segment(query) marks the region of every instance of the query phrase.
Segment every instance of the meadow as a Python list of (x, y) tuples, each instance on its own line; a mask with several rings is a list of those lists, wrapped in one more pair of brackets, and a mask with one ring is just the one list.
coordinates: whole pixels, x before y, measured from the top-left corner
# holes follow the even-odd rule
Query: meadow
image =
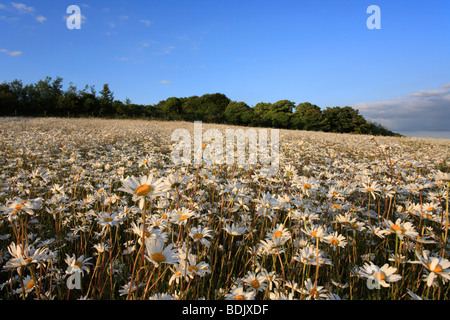
[[(375, 300), (448, 299), (450, 274), (448, 227), (450, 171), (449, 140), (324, 133), (294, 130), (280, 130), (280, 167), (275, 176), (260, 175), (258, 166), (216, 165), (175, 165), (170, 156), (174, 144), (171, 140), (172, 131), (181, 128), (193, 130), (193, 123), (127, 120), (43, 118), (0, 118), (0, 298), (5, 299), (90, 299), (275, 300), (335, 299), (346, 300)], [(214, 128), (224, 130), (232, 126), (203, 124), (203, 129)]]

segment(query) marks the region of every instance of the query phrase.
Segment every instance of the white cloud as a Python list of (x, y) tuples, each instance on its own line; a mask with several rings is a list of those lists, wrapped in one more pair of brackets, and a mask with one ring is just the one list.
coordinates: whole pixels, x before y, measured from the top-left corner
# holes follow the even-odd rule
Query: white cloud
[(39, 23), (44, 23), (47, 19), (47, 18), (41, 15), (37, 17), (36, 16), (36, 21), (41, 22)]
[(447, 93), (447, 90), (421, 90), (421, 91), (414, 93), (413, 93), (408, 96), (418, 97), (422, 97), (435, 96), (445, 94)]
[(155, 52), (156, 55), (167, 55), (171, 53), (175, 48), (175, 46), (169, 46), (164, 48), (163, 48), (159, 51)]
[(368, 103), (360, 103), (353, 106), (354, 108), (359, 110), (367, 119), (377, 122), (396, 132), (409, 132), (428, 131), (426, 132), (450, 131), (449, 127), (450, 119), (450, 84), (445, 84), (442, 89), (430, 90), (424, 90), (414, 93), (389, 101), (383, 101)]
[(172, 81), (165, 80), (161, 80), (160, 83), (163, 84), (168, 84), (166, 85), (170, 84), (174, 84), (173, 83)]
[(22, 14), (26, 14), (33, 13), (35, 9), (33, 7), (25, 5), (26, 4), (20, 3), (11, 2), (11, 4), (18, 12), (18, 13)]
[(149, 26), (153, 23), (152, 22), (151, 20), (144, 19), (139, 20), (140, 23), (142, 23), (148, 27)]
[(12, 57), (18, 56), (22, 54), (24, 52), (20, 51), (10, 51), (6, 49), (0, 49), (1, 54), (2, 53), (5, 53), (11, 56)]

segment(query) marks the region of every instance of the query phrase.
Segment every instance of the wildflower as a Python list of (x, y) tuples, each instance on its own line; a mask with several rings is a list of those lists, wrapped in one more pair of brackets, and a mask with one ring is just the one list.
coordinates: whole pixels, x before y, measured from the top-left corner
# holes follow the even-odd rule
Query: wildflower
[(80, 272), (83, 276), (85, 270), (88, 274), (89, 272), (89, 265), (93, 265), (88, 261), (92, 259), (93, 258), (85, 258), (84, 255), (79, 256), (77, 259), (75, 255), (70, 256), (66, 254), (66, 258), (65, 261), (68, 265), (68, 267), (65, 273), (70, 275), (76, 272)]
[(147, 176), (141, 176), (138, 180), (135, 176), (131, 176), (122, 181), (122, 187), (117, 190), (123, 191), (132, 195), (134, 200), (139, 200), (139, 207), (142, 211), (146, 198), (155, 198), (158, 196), (162, 196), (167, 189), (167, 185), (163, 178), (155, 179), (153, 175)]
[(292, 259), (306, 265), (315, 265), (319, 264), (319, 266), (323, 264), (327, 264), (330, 265), (332, 264), (331, 260), (328, 259), (324, 257), (324, 253), (323, 251), (319, 249), (318, 252), (315, 246), (311, 245), (301, 249), (300, 250)]
[(230, 227), (227, 223), (223, 228), (223, 230), (224, 230), (229, 234), (233, 236), (239, 236), (243, 234), (247, 231), (247, 228), (243, 226), (239, 226), (233, 223)]
[(36, 286), (36, 284), (34, 280), (30, 276), (26, 276), (25, 278), (24, 276), (23, 282), (25, 289), (25, 290), (27, 294), (31, 292)]
[(267, 239), (278, 242), (282, 244), (286, 243), (285, 242), (291, 238), (291, 236), (289, 230), (282, 225), (284, 224), (278, 224), (276, 228), (275, 228), (270, 232), (266, 235), (266, 239)]
[(361, 192), (370, 194), (373, 198), (374, 199), (376, 199), (376, 197), (381, 190), (380, 186), (379, 186), (377, 181), (374, 182), (370, 184), (371, 185), (363, 183), (363, 185), (360, 189)]
[(34, 263), (38, 264), (42, 264), (48, 259), (47, 250), (46, 248), (42, 248), (36, 249), (34, 247), (25, 245), (23, 247), (19, 244), (11, 243), (8, 248), (9, 254), (10, 252), (11, 257), (6, 263), (3, 268), (7, 269), (12, 268), (16, 268), (20, 274), (22, 268)]
[(176, 249), (173, 249), (174, 245), (172, 243), (164, 247), (164, 241), (155, 238), (151, 238), (146, 240), (145, 253), (145, 258), (149, 261), (153, 263), (157, 268), (161, 263), (169, 264), (173, 264), (177, 263), (179, 259), (179, 255)]
[(101, 212), (97, 215), (99, 216), (95, 219), (98, 221), (99, 225), (103, 227), (103, 228), (108, 226), (111, 227), (118, 227), (120, 222), (122, 222), (122, 220), (120, 218), (118, 213), (116, 213), (110, 214), (105, 212)]
[(230, 292), (226, 294), (225, 299), (226, 300), (254, 300), (255, 296), (255, 292), (253, 290), (247, 291), (246, 292), (242, 286), (234, 286), (230, 291)]
[(149, 300), (178, 300), (179, 298), (179, 296), (175, 294), (161, 293), (157, 293), (149, 297)]
[(419, 235), (418, 234), (411, 222), (403, 222), (401, 218), (397, 219), (395, 223), (389, 220), (385, 220), (385, 231), (389, 234), (396, 234), (402, 240), (405, 236), (410, 238), (414, 238)]
[(6, 206), (1, 206), (0, 210), (4, 212), (5, 215), (12, 216), (16, 216), (23, 213), (30, 215), (33, 215), (35, 211), (39, 209), (42, 205), (43, 200), (42, 198), (38, 198), (31, 200), (24, 200), (18, 197), (17, 197), (13, 200), (8, 202)]
[(269, 293), (269, 299), (272, 300), (299, 300), (294, 296), (294, 292), (290, 291), (287, 295), (283, 292), (275, 289), (274, 291)]
[(132, 283), (131, 288), (130, 287), (130, 282), (129, 282), (125, 284), (119, 289), (119, 294), (120, 296), (127, 295), (136, 291), (139, 287), (143, 286), (143, 284)]
[(184, 271), (187, 275), (192, 278), (196, 275), (203, 277), (207, 274), (210, 273), (210, 269), (208, 264), (204, 262), (201, 262), (197, 263), (197, 256), (192, 254), (188, 254), (186, 259), (186, 254), (181, 254), (179, 264), (183, 267)]
[(315, 225), (311, 225), (309, 228), (303, 229), (302, 230), (304, 233), (314, 238), (322, 239), (323, 238), (327, 235), (326, 231), (324, 227)]
[(212, 229), (208, 227), (204, 227), (200, 225), (196, 227), (192, 227), (190, 230), (189, 235), (194, 241), (195, 242), (199, 242), (204, 245), (208, 248), (210, 247), (210, 242), (206, 239), (208, 238), (212, 238), (211, 232), (212, 234), (213, 230)]
[(266, 279), (265, 275), (260, 273), (258, 274), (254, 272), (249, 271), (245, 277), (243, 278), (243, 282), (248, 285), (249, 289), (253, 290), (255, 292), (261, 291), (263, 292), (266, 290), (267, 286)]
[(337, 247), (342, 247), (342, 248), (346, 246), (347, 242), (344, 236), (339, 234), (337, 233), (339, 232), (335, 232), (332, 234), (330, 234), (326, 236), (323, 238), (324, 242), (328, 243), (331, 245), (332, 245), (334, 251)]
[(367, 283), (369, 288), (373, 288), (374, 284), (376, 285), (380, 285), (384, 287), (389, 287), (391, 282), (395, 282), (401, 280), (401, 276), (394, 273), (398, 268), (391, 267), (387, 264), (385, 264), (380, 268), (376, 265), (371, 262), (363, 264), (363, 268), (359, 269), (359, 275), (362, 277), (367, 279)]
[(189, 221), (189, 217), (190, 218), (196, 215), (197, 214), (193, 211), (187, 208), (184, 208), (183, 206), (183, 208), (176, 210), (173, 211), (171, 215), (172, 222), (173, 222), (180, 225), (184, 225)]
[(441, 278), (444, 284), (450, 279), (450, 261), (442, 257), (436, 256), (430, 256), (430, 250), (423, 250), (422, 255), (416, 250), (416, 255), (419, 260), (417, 261), (412, 261), (409, 263), (418, 263), (422, 264), (425, 268), (426, 274), (424, 274), (424, 280), (430, 288), (436, 278)]
[(306, 299), (309, 300), (313, 299), (315, 300), (319, 300), (326, 299), (327, 297), (327, 293), (326, 289), (322, 286), (318, 286), (312, 282), (310, 278), (308, 278), (305, 282), (305, 288), (301, 290), (303, 294), (307, 294)]

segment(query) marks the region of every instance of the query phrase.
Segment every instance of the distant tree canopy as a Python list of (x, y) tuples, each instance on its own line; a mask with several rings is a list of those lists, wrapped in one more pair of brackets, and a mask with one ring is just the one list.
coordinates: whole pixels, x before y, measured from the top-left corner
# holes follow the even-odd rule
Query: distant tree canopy
[(221, 93), (208, 94), (181, 98), (171, 97), (154, 105), (132, 104), (128, 97), (124, 102), (116, 100), (108, 84), (104, 84), (102, 90), (97, 94), (95, 87), (86, 85), (83, 90), (79, 90), (70, 82), (67, 91), (63, 91), (63, 79), (59, 77), (52, 81), (51, 76), (34, 84), (23, 85), (21, 80), (0, 83), (0, 116), (56, 116), (79, 117), (134, 118), (157, 119), (161, 120), (200, 121), (212, 123), (223, 123), (234, 125), (331, 132), (395, 136), (400, 135), (387, 129), (380, 124), (368, 121), (356, 110), (351, 107), (327, 107), (324, 111), (319, 107), (308, 102), (297, 104), (288, 100), (281, 100), (274, 103), (261, 102), (252, 107), (248, 106), (245, 102), (233, 101)]

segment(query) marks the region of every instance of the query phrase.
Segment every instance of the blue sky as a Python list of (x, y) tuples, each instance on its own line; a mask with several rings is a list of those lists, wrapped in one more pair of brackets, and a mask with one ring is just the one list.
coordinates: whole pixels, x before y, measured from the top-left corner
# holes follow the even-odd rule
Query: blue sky
[[(235, 0), (157, 1), (32, 1), (18, 0), (14, 2), (0, 0), (0, 82), (21, 79), (25, 83), (32, 83), (49, 76), (63, 78), (66, 86), (72, 81), (80, 90), (87, 84), (96, 86), (98, 92), (104, 83), (108, 83), (117, 99), (124, 100), (127, 96), (134, 103), (153, 104), (172, 96), (181, 97), (220, 92), (237, 101), (243, 101), (252, 106), (259, 102), (275, 102), (284, 98), (299, 103), (308, 101), (321, 107), (354, 106), (367, 118), (376, 120), (395, 131), (418, 136), (432, 136), (449, 138), (450, 104), (450, 0), (417, 1), (349, 0), (271, 1)], [(71, 5), (78, 5), (84, 18), (80, 30), (69, 30), (66, 26), (66, 8)], [(365, 24), (370, 15), (366, 11), (371, 4), (381, 8), (381, 30), (369, 30)]]

